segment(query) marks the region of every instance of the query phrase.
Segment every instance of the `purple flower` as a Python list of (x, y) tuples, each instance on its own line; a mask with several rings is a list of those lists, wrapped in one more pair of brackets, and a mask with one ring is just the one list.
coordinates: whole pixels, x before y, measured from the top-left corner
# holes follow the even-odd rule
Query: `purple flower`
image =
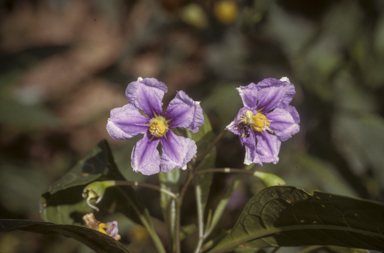
[(87, 213), (89, 214), (85, 214), (82, 218), (84, 222), (86, 227), (96, 230), (100, 232), (108, 235), (112, 237), (116, 240), (120, 240), (121, 238), (119, 234), (118, 233), (118, 225), (117, 221), (115, 221), (104, 223), (101, 222), (96, 219), (93, 213)]
[(121, 238), (119, 234), (118, 233), (118, 225), (117, 221), (112, 221), (114, 222), (101, 223), (97, 224), (96, 229), (97, 230), (102, 233), (106, 234), (112, 237), (116, 240), (120, 240)]
[[(151, 175), (161, 171), (168, 172), (176, 167), (185, 169), (187, 164), (197, 152), (197, 148), (195, 142), (190, 139), (176, 135), (169, 130), (177, 127), (190, 129), (194, 133), (198, 132), (198, 127), (204, 123), (204, 118), (202, 110), (198, 102), (194, 101), (182, 91), (178, 91), (176, 96), (170, 103), (165, 114), (162, 110), (162, 100), (165, 94), (168, 90), (165, 84), (154, 78), (139, 79), (127, 85), (126, 94), (129, 104), (122, 107), (111, 110), (110, 118), (108, 119), (107, 130), (112, 138), (121, 140), (131, 138), (138, 134), (144, 134), (144, 137), (134, 146), (131, 158), (131, 164), (134, 171), (139, 172), (145, 175)], [(162, 144), (162, 156), (157, 149), (159, 142)]]
[(248, 165), (254, 163), (261, 165), (263, 163), (277, 163), (279, 159), (278, 155), (282, 141), (285, 141), (295, 134), (300, 130), (299, 124), (300, 120), (299, 115), (295, 108), (289, 105), (296, 92), (293, 84), (285, 76), (279, 80), (272, 78), (265, 79), (257, 84), (252, 83), (247, 86), (237, 88), (243, 102), (244, 107), (240, 109), (235, 119), (226, 128), (235, 134), (240, 136), (240, 141), (246, 150), (246, 154), (244, 164)]

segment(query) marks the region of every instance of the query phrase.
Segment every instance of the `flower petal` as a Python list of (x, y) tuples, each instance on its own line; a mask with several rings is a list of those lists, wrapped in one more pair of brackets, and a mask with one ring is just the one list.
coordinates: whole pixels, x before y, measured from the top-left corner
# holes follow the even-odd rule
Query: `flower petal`
[(257, 93), (258, 95), (258, 89), (256, 85), (257, 84), (251, 83), (249, 85), (245, 86), (241, 86), (238, 88), (236, 88), (241, 98), (244, 105), (245, 106), (249, 108), (254, 109), (256, 108), (258, 98)]
[(291, 114), (295, 122), (295, 123), (299, 124), (300, 122), (300, 118), (299, 114), (295, 108), (295, 107), (289, 105), (283, 109), (287, 110), (290, 114)]
[(289, 82), (289, 79), (282, 79), (283, 81), (272, 78), (268, 78), (263, 80), (257, 84), (258, 91), (257, 96), (258, 102), (257, 109), (265, 113), (275, 108), (287, 106), (289, 104), (296, 92), (293, 84)]
[(120, 239), (120, 236), (118, 234), (119, 230), (118, 229), (118, 223), (115, 221), (111, 221), (113, 222), (108, 222), (105, 224), (109, 226), (105, 229), (106, 234), (107, 234), (112, 237), (116, 239), (117, 241), (119, 237)]
[(280, 149), (281, 143), (277, 136), (271, 134), (266, 131), (262, 132), (261, 132), (256, 135), (257, 143), (257, 152), (259, 155), (262, 162), (266, 163), (270, 163), (272, 162), (276, 164), (279, 160), (278, 154)]
[(249, 137), (240, 137), (240, 141), (243, 146), (245, 146), (245, 150), (246, 152), (245, 157), (244, 164), (249, 165), (252, 163), (258, 164), (262, 166), (262, 161), (260, 158), (259, 154), (257, 153), (256, 138), (254, 131), (249, 131), (250, 134)]
[(144, 133), (147, 131), (149, 123), (149, 119), (141, 115), (139, 111), (131, 104), (126, 104), (128, 105), (111, 110), (109, 119), (106, 127), (108, 132), (112, 138), (121, 140), (124, 139), (128, 139), (138, 134)]
[(166, 112), (165, 116), (168, 120), (172, 120), (169, 122), (169, 126), (171, 129), (177, 127), (190, 129), (193, 133), (197, 133), (199, 127), (204, 123), (204, 118), (203, 111), (201, 107), (198, 102), (196, 102), (189, 97), (184, 91), (179, 91), (174, 99), (170, 102)]
[(166, 137), (161, 139), (162, 147), (163, 152), (161, 158), (161, 171), (168, 172), (172, 170), (177, 167), (178, 168), (183, 168), (193, 157), (197, 152), (197, 147), (194, 141), (188, 138), (178, 136), (171, 131), (168, 131)]
[[(269, 119), (271, 123), (270, 127), (274, 132), (279, 139), (280, 141), (284, 141), (290, 138), (300, 130), (300, 126), (297, 123), (297, 119), (295, 120), (296, 116), (297, 118), (299, 114), (295, 115), (295, 119), (293, 116), (288, 110), (279, 108), (277, 108), (267, 115), (268, 121)], [(294, 113), (297, 112), (293, 107), (288, 108)]]
[(126, 95), (129, 103), (133, 104), (137, 109), (142, 110), (152, 119), (155, 115), (154, 114), (158, 115), (162, 115), (162, 101), (164, 94), (168, 91), (167, 86), (163, 83), (154, 78), (146, 78), (144, 79), (140, 78), (136, 81), (132, 82), (127, 86), (126, 91)]
[(155, 139), (151, 140), (146, 133), (143, 138), (137, 142), (133, 149), (131, 159), (131, 165), (134, 171), (139, 172), (145, 175), (151, 175), (160, 172), (160, 156), (157, 147), (160, 139)]

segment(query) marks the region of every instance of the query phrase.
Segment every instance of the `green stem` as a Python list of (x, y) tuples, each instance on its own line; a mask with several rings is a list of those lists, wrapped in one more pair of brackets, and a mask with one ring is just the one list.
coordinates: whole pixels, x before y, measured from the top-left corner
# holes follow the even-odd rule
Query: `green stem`
[[(162, 253), (166, 253), (166, 252), (162, 243), (153, 226), (136, 207), (133, 203), (132, 206), (135, 210), (144, 226), (148, 229), (147, 230), (151, 237), (158, 251), (158, 252)], [(159, 191), (164, 193), (176, 200), (179, 198), (172, 192), (158, 186), (146, 183), (134, 181), (115, 181), (115, 185), (118, 186), (139, 186)], [(131, 202), (130, 198), (128, 200)]]
[(176, 253), (180, 253), (181, 251), (180, 233), (181, 223), (180, 225), (181, 219), (181, 207), (183, 199), (184, 196), (187, 190), (189, 185), (194, 177), (193, 173), (193, 169), (189, 165), (188, 172), (188, 177), (179, 195), (176, 200), (175, 220), (175, 241), (174, 239), (175, 251)]
[[(181, 253), (180, 231), (181, 223), (180, 225), (181, 217), (181, 207), (183, 199), (184, 196), (187, 190), (189, 185), (193, 179), (195, 175), (201, 174), (203, 173), (193, 173), (193, 169), (191, 165), (189, 163), (188, 166), (188, 170), (189, 172), (188, 177), (181, 191), (179, 196), (176, 199), (175, 222), (175, 233), (174, 248), (176, 253)], [(224, 129), (216, 138), (211, 144), (205, 151), (204, 153), (197, 158), (194, 164), (194, 167), (197, 168), (200, 163), (204, 158), (212, 149), (223, 137), (228, 131), (229, 130)], [(203, 234), (203, 227), (199, 228), (199, 233)], [(199, 217), (203, 217), (200, 214)], [(202, 246), (202, 242), (201, 240), (201, 244)]]
[[(143, 225), (147, 230), (151, 237), (159, 253), (166, 253), (166, 251), (163, 244), (155, 230), (152, 223), (150, 219), (150, 216), (148, 210), (147, 210), (143, 213), (138, 209), (136, 205), (127, 195), (123, 194), (123, 195), (131, 205), (131, 206), (134, 210), (138, 216)], [(117, 187), (118, 190), (124, 192), (124, 191), (121, 187)], [(118, 182), (126, 182), (124, 181), (115, 181)]]
[(204, 240), (204, 211), (201, 205), (201, 201), (200, 197), (201, 195), (199, 191), (202, 189), (196, 186), (195, 188), (195, 192), (197, 209), (197, 215), (198, 233), (198, 239), (199, 237), (198, 243), (196, 246), (195, 253), (199, 252)]
[[(225, 196), (220, 202), (213, 216), (211, 223), (207, 222), (205, 232), (199, 230), (199, 239), (196, 247), (194, 253), (198, 253), (201, 252), (203, 245), (204, 241), (210, 234), (216, 225), (224, 210), (229, 200), (229, 197), (233, 190), (237, 185), (242, 177), (240, 176), (242, 175), (237, 175), (236, 179), (233, 181), (231, 187), (227, 189), (227, 190), (224, 196)], [(231, 173), (246, 174), (250, 174), (254, 175), (255, 171), (252, 171), (244, 169), (221, 168), (215, 168), (211, 169), (201, 170), (194, 173), (195, 176), (200, 174), (209, 173)]]
[(253, 175), (257, 174), (257, 171), (248, 170), (244, 169), (234, 168), (215, 168), (211, 169), (207, 169), (196, 171), (194, 174), (194, 176), (207, 173), (233, 173), (248, 174)]

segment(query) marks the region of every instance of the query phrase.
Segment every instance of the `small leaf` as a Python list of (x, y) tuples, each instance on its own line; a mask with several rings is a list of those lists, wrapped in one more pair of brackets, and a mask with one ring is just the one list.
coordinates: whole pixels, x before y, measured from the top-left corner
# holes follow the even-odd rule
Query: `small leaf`
[(62, 225), (54, 224), (46, 222), (30, 221), (26, 220), (0, 220), (0, 232), (8, 232), (16, 230), (20, 230), (44, 234), (59, 234), (67, 236), (75, 239), (83, 243), (99, 253), (108, 253), (112, 252), (119, 253), (130, 253), (123, 245), (113, 238), (107, 235), (100, 232), (83, 226), (71, 225)]
[(313, 196), (300, 189), (288, 186), (275, 186), (263, 189), (248, 202), (231, 232), (213, 248), (208, 252), (224, 252), (238, 246), (256, 248), (290, 246), (319, 245), (330, 245), (359, 248), (384, 251), (384, 204), (377, 202), (340, 196), (327, 193), (315, 192)]
[(276, 175), (275, 174), (258, 171), (255, 171), (254, 176), (260, 178), (267, 187), (271, 186), (280, 185), (285, 185), (285, 181), (281, 178)]

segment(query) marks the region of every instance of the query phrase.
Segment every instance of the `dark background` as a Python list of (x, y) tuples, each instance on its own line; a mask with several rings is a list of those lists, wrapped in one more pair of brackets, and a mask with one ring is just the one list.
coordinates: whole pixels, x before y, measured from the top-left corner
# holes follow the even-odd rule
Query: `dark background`
[[(279, 164), (265, 164), (260, 170), (273, 173), (283, 178), (287, 184), (301, 187), (308, 191), (319, 190), (355, 197), (384, 201), (383, 183), (384, 140), (384, 1), (375, 0), (310, 0), (273, 1), (269, 0), (206, 1), (163, 0), (159, 1), (89, 0), (85, 1), (67, 0), (0, 0), (0, 219), (40, 220), (39, 207), (40, 194), (57, 180), (102, 139), (106, 138), (112, 146), (117, 164), (128, 179), (157, 183), (157, 176), (146, 177), (133, 173), (128, 161), (135, 141), (117, 141), (110, 139), (105, 128), (110, 109), (126, 104), (124, 92), (127, 84), (140, 77), (155, 77), (169, 86), (164, 101), (166, 105), (175, 95), (176, 90), (184, 90), (195, 100), (201, 101), (201, 106), (209, 116), (216, 136), (232, 120), (242, 105), (235, 88), (270, 77), (279, 79), (286, 75), (295, 85), (297, 93), (292, 103), (297, 109), (301, 118), (301, 132), (282, 144)], [(92, 252), (73, 239), (57, 236), (44, 236), (21, 232), (0, 234), (0, 252)], [(235, 192), (220, 226), (224, 230), (231, 227), (248, 199), (264, 187), (260, 179), (247, 177)], [(122, 240), (134, 252), (151, 252), (150, 239), (144, 229), (121, 216), (109, 217), (119, 221)], [(235, 135), (228, 133), (218, 145), (217, 167), (243, 167), (244, 151)], [(216, 174), (208, 207), (213, 208), (233, 176)], [(158, 194), (150, 190), (140, 189), (142, 195), (161, 228)], [(193, 193), (184, 201), (183, 226), (195, 222)], [(192, 247), (196, 239), (195, 234), (183, 244), (185, 248)]]

